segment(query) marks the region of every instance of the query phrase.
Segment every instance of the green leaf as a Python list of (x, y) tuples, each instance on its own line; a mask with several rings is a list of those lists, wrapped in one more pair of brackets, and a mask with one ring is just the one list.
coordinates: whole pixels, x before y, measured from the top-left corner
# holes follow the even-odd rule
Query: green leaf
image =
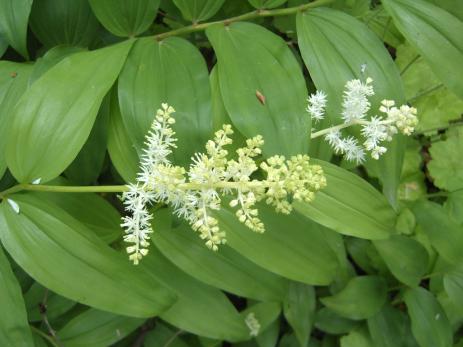
[(27, 47), (27, 34), (28, 20), (31, 9), (32, 0), (0, 0), (0, 36), (3, 36), (6, 41), (18, 52), (27, 59), (29, 58)]
[[(144, 268), (151, 276), (169, 288), (177, 295), (178, 299), (169, 309), (159, 317), (180, 329), (202, 336), (218, 340), (241, 341), (249, 338), (249, 331), (245, 324), (244, 320), (223, 292), (197, 280), (174, 265), (155, 247), (151, 247), (149, 255), (141, 262), (140, 267)], [(156, 231), (167, 229), (171, 228), (172, 215), (167, 213), (162, 215), (158, 215), (156, 219)]]
[(319, 299), (324, 305), (340, 315), (351, 319), (360, 320), (372, 317), (381, 309), (386, 300), (387, 290), (386, 283), (383, 278), (376, 276), (359, 276), (351, 279), (343, 290), (332, 296)]
[(446, 293), (447, 293), (452, 304), (458, 311), (460, 316), (463, 314), (463, 265), (459, 264), (453, 268), (449, 271), (444, 274), (443, 283)]
[(223, 209), (217, 213), (220, 227), (226, 232), (228, 245), (252, 261), (264, 268), (289, 279), (313, 285), (327, 285), (335, 278), (339, 267), (339, 263), (331, 241), (325, 234), (330, 232), (307, 219), (295, 211), (288, 215), (276, 214), (274, 210), (266, 205), (260, 204), (258, 208), (260, 217), (267, 230), (262, 234), (257, 234), (237, 221), (235, 214)]
[(40, 58), (38, 58), (34, 65), (33, 70), (29, 78), (29, 86), (33, 84), (36, 80), (44, 74), (51, 68), (68, 56), (80, 52), (85, 51), (82, 47), (62, 45), (54, 47), (49, 50)]
[(315, 315), (315, 309), (316, 301), (314, 288), (305, 284), (294, 282), (290, 282), (289, 289), (284, 301), (283, 311), (286, 319), (292, 328), (301, 346), (306, 346), (308, 343)]
[[(34, 345), (27, 319), (25, 305), (21, 293), (21, 289), (11, 268), (9, 262), (0, 244), (0, 303), (3, 313), (0, 317), (0, 344), (3, 346), (34, 347)], [(0, 210), (0, 225), (4, 225), (4, 217)]]
[(244, 321), (248, 316), (250, 314), (254, 314), (255, 319), (259, 322), (260, 327), (258, 333), (259, 333), (267, 329), (278, 317), (281, 311), (281, 304), (274, 302), (261, 302), (250, 306), (240, 313)]
[(91, 308), (67, 322), (65, 326), (58, 331), (57, 334), (62, 344), (67, 347), (92, 347), (109, 346), (122, 339), (133, 331), (138, 327), (144, 323), (143, 319), (120, 316), (115, 314)]
[(39, 178), (43, 183), (57, 176), (72, 162), (87, 139), (89, 135), (102, 100), (117, 77), (133, 42), (130, 41), (90, 52), (76, 53), (64, 59), (45, 73), (20, 99), (12, 115), (14, 117), (9, 134), (6, 151), (6, 155), (8, 166), (17, 180), (21, 182), (31, 182)]
[(122, 120), (117, 94), (117, 90), (113, 89), (110, 93), (109, 110), (109, 115), (108, 144), (107, 144), (109, 156), (117, 171), (126, 182), (134, 182), (137, 176), (139, 164), (138, 155), (130, 140), (128, 133)]
[(333, 335), (343, 334), (347, 333), (355, 328), (358, 324), (358, 322), (341, 316), (327, 307), (323, 307), (316, 313), (315, 322), (315, 327), (320, 330), (329, 334), (335, 334)]
[(461, 251), (463, 248), (463, 234), (461, 231), (461, 227), (456, 221), (451, 218), (442, 206), (432, 202), (423, 200), (413, 206), (413, 213), (414, 211), (418, 223), (428, 236), (433, 246), (444, 260), (452, 264), (457, 264), (463, 261), (463, 254)]
[(184, 18), (194, 23), (200, 22), (210, 18), (216, 14), (222, 6), (226, 0), (172, 0), (175, 4), (180, 10)]
[(123, 231), (120, 225), (121, 217), (118, 211), (106, 200), (97, 194), (69, 193), (64, 194), (62, 193), (29, 192), (28, 194), (33, 195), (39, 199), (44, 199), (49, 202), (51, 202), (58, 206), (85, 226), (106, 243), (110, 243), (122, 237)]
[(106, 147), (108, 134), (108, 130), (110, 106), (110, 95), (108, 94), (103, 100), (94, 124), (89, 136), (77, 156), (65, 171), (65, 176), (74, 183), (81, 185), (85, 185), (94, 184), (97, 180), (102, 170), (106, 153)]
[(275, 347), (277, 344), (279, 336), (280, 324), (280, 323), (279, 319), (276, 319), (273, 323), (269, 324), (271, 325), (265, 329), (261, 332), (259, 334), (256, 338), (257, 345), (260, 347)]
[(21, 96), (26, 90), (29, 77), (33, 70), (33, 66), (28, 64), (22, 64), (5, 61), (1, 61), (0, 64), (0, 178), (5, 173), (6, 167), (5, 153), (6, 139), (9, 131), (9, 127), (12, 119), (11, 114), (14, 107)]
[[(297, 23), (298, 41), (303, 59), (317, 88), (326, 92), (328, 96), (327, 117), (320, 125), (322, 129), (340, 122), (342, 94), (346, 82), (354, 78), (364, 79), (368, 76), (374, 79), (375, 95), (371, 99), (373, 113), (377, 110), (382, 99), (392, 99), (400, 103), (404, 102), (404, 94), (399, 72), (389, 53), (377, 36), (364, 24), (360, 22), (353, 17), (341, 12), (326, 8), (318, 8), (297, 14)], [(378, 172), (383, 184), (383, 189), (390, 202), (395, 203), (396, 199), (396, 192), (399, 182), (403, 158), (402, 156), (404, 147), (401, 139), (398, 135), (393, 142), (388, 145), (388, 150), (384, 157), (378, 162), (379, 168)], [(319, 142), (318, 156), (329, 159), (331, 150), (327, 144)], [(362, 75), (361, 68), (362, 64), (366, 64), (366, 72)]]
[(176, 120), (174, 127), (178, 140), (178, 148), (174, 154), (176, 162), (180, 164), (189, 164), (190, 159), (195, 152), (202, 150), (211, 133), (211, 119), (210, 90), (207, 67), (204, 59), (198, 49), (186, 40), (179, 38), (171, 38), (158, 42), (149, 37), (137, 40), (129, 56), (119, 79), (118, 92), (123, 121), (131, 141), (140, 155), (144, 144), (145, 136), (153, 121), (157, 109), (161, 108), (161, 103), (168, 103), (176, 109), (174, 116)]
[(98, 19), (103, 25), (107, 29), (116, 36), (125, 37), (132, 37), (142, 33), (148, 29), (153, 22), (156, 16), (160, 1), (161, 0), (89, 0), (92, 9)]
[(165, 325), (161, 323), (157, 323), (154, 329), (146, 334), (143, 346), (146, 347), (165, 347), (166, 345), (170, 347), (189, 347), (186, 343), (181, 340), (180, 335), (181, 330), (175, 331)]
[(87, 0), (34, 0), (32, 6), (30, 18), (30, 26), (35, 36), (47, 47), (52, 47), (57, 45), (66, 44), (75, 46), (88, 47), (97, 40), (98, 34), (100, 27), (98, 22), (91, 9)]
[(21, 194), (8, 197), (19, 206), (19, 213), (15, 212), (8, 202), (3, 202), (0, 207), (5, 216), (4, 232), (0, 236), (5, 247), (17, 263), (35, 279), (58, 294), (93, 307), (120, 314), (137, 317), (151, 317), (165, 310), (174, 302), (175, 296), (148, 275), (147, 272), (130, 264), (126, 257), (114, 251), (98, 238), (83, 224), (55, 205), (31, 195)]
[(280, 6), (289, 0), (248, 0), (250, 4), (254, 7), (258, 9), (267, 9), (274, 8)]
[(459, 33), (463, 32), (463, 22), (445, 10), (426, 1), (422, 0), (416, 0), (412, 2), (405, 0), (384, 0), (383, 4), (392, 17), (397, 27), (408, 40), (428, 62), (436, 75), (448, 88), (461, 98), (463, 98), (463, 83), (459, 76), (463, 75), (463, 67), (461, 63), (463, 59), (463, 38)]
[[(205, 283), (240, 296), (266, 301), (280, 301), (283, 297), (288, 284), (286, 280), (269, 272), (253, 263), (226, 245), (222, 246), (219, 252), (213, 252), (207, 248), (195, 232), (188, 225), (183, 225), (174, 229), (164, 228), (155, 232), (152, 237), (155, 245), (166, 257), (181, 269), (192, 276)], [(171, 210), (165, 209), (159, 215), (172, 212)]]
[(0, 59), (8, 48), (8, 43), (2, 35), (0, 31)]
[(459, 191), (452, 192), (448, 194), (447, 199), (444, 204), (444, 207), (452, 218), (456, 220), (458, 223), (463, 224), (463, 190), (459, 190)]
[(363, 327), (362, 327), (355, 330), (351, 331), (348, 335), (344, 336), (340, 339), (340, 347), (376, 347), (371, 340), (367, 330)]
[(417, 241), (411, 238), (399, 235), (394, 235), (386, 240), (378, 240), (373, 242), (376, 248), (391, 272), (399, 281), (411, 287), (415, 287), (420, 283), (421, 279), (428, 269), (429, 257), (425, 248)]
[(286, 155), (293, 155), (307, 152), (310, 132), (310, 120), (305, 110), (307, 91), (300, 67), (284, 40), (262, 27), (255, 24), (241, 22), (225, 26), (220, 24), (209, 27), (206, 32), (217, 56), (220, 88), (225, 107), (235, 127), (244, 135), (249, 138), (259, 134), (263, 136), (265, 141), (263, 151), (266, 156), (277, 154)]
[(463, 128), (459, 127), (455, 127), (448, 131), (446, 140), (433, 143), (429, 151), (432, 159), (428, 164), (429, 172), (434, 179), (434, 184), (440, 188), (451, 191), (458, 190), (463, 188), (463, 162), (459, 158), (463, 150)]
[(389, 237), (394, 230), (396, 216), (385, 197), (364, 180), (344, 169), (326, 162), (312, 159), (312, 163), (322, 166), (327, 182), (327, 186), (317, 193), (314, 201), (310, 203), (295, 202), (294, 206), (297, 211), (319, 223), (342, 234), (368, 239), (384, 239)]
[(372, 317), (368, 319), (368, 327), (373, 343), (375, 347), (402, 347), (409, 346), (405, 344), (407, 338), (412, 338), (411, 335), (409, 324), (404, 313), (390, 305), (385, 305), (382, 310)]
[(445, 313), (433, 294), (420, 287), (412, 289), (408, 289), (405, 293), (404, 297), (411, 320), (413, 334), (417, 341), (420, 347), (451, 347), (453, 344), (453, 335), (451, 326)]
[[(415, 49), (407, 43), (399, 46), (396, 53), (396, 63), (401, 69), (407, 99), (413, 99), (412, 103), (418, 110), (418, 115), (419, 122), (416, 128), (419, 131), (427, 132), (425, 131), (448, 126), (450, 120), (458, 119), (463, 112), (463, 101), (445, 87), (440, 88), (431, 93), (428, 91), (442, 84), (436, 76), (427, 62), (423, 57), (419, 56)], [(423, 96), (416, 98), (417, 95)]]

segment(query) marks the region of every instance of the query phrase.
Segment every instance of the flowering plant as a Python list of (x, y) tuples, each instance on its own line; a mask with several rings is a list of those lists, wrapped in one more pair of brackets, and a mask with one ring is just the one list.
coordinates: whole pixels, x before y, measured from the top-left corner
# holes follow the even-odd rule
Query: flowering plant
[(456, 2), (423, 0), (73, 0), (0, 0), (0, 308), (0, 346), (293, 347), (461, 347), (463, 339), (462, 264), (463, 182), (461, 154), (463, 150), (462, 17)]

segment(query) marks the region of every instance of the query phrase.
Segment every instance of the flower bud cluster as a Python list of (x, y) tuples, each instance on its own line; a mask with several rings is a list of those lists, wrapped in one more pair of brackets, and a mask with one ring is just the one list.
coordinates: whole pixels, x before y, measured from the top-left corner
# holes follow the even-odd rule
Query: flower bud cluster
[[(229, 205), (236, 210), (237, 219), (255, 232), (262, 233), (266, 229), (259, 218), (256, 203), (262, 200), (275, 207), (278, 212), (289, 213), (292, 209), (290, 201), (297, 200), (309, 202), (313, 200), (316, 192), (326, 186), (326, 180), (320, 165), (309, 165), (309, 157), (305, 155), (294, 156), (288, 159), (282, 156), (272, 156), (258, 166), (254, 159), (261, 155), (264, 142), (262, 136), (258, 135), (246, 141), (246, 146), (237, 150), (235, 158), (229, 160), (226, 146), (231, 144), (233, 131), (230, 125), (225, 125), (215, 133), (214, 139), (206, 142), (205, 153), (196, 153), (188, 170), (172, 164), (168, 157), (176, 146), (175, 133), (170, 126), (176, 122), (172, 116), (175, 110), (164, 103), (158, 111), (146, 139), (146, 146), (141, 157), (141, 171), (135, 184), (128, 186), (128, 191), (121, 196), (129, 216), (124, 216), (122, 225), (126, 233), (124, 240), (132, 244), (126, 249), (135, 265), (148, 251), (150, 235), (153, 231), (151, 227), (152, 216), (148, 209), (151, 204), (160, 203), (172, 205), (175, 214), (186, 220), (205, 242), (206, 246), (215, 251), (226, 242), (226, 233), (221, 230), (217, 219), (211, 215), (211, 211), (221, 209), (222, 195), (233, 195)], [(261, 180), (252, 179), (252, 175), (261, 168), (267, 177)]]
[[(413, 132), (418, 122), (416, 109), (407, 105), (396, 107), (394, 100), (383, 100), (379, 109), (384, 115), (380, 116), (375, 115), (368, 120), (366, 118), (371, 106), (368, 97), (374, 95), (374, 91), (371, 78), (367, 78), (365, 82), (356, 79), (348, 81), (345, 86), (343, 97), (341, 117), (345, 123), (333, 127), (327, 131), (321, 131), (325, 136), (326, 141), (332, 146), (336, 154), (343, 155), (348, 160), (361, 164), (365, 159), (365, 151), (370, 152), (371, 157), (376, 160), (387, 151), (387, 147), (383, 146), (383, 142), (388, 141), (392, 141), (394, 135), (400, 132), (405, 135), (411, 135)], [(324, 118), (326, 105), (327, 101), (326, 96), (322, 91), (318, 91), (308, 98), (308, 106), (307, 110), (313, 119), (318, 121)], [(358, 140), (352, 136), (342, 137), (341, 129), (353, 125), (359, 125), (362, 127), (361, 134), (364, 140), (361, 146)]]

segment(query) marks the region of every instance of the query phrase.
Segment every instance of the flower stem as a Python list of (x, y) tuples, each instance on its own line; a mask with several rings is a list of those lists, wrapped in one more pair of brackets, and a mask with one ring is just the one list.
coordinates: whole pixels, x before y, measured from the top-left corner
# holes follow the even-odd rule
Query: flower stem
[(222, 20), (198, 24), (194, 24), (152, 36), (159, 41), (168, 37), (182, 35), (205, 30), (209, 27), (216, 24), (222, 24), (227, 25), (235, 22), (253, 19), (261, 17), (269, 17), (284, 16), (294, 14), (298, 12), (326, 5), (331, 3), (335, 0), (318, 0), (302, 5), (292, 7), (269, 10), (260, 9), (234, 17)]
[(362, 124), (360, 125), (365, 125), (369, 124), (369, 122), (364, 120), (352, 120), (352, 121), (345, 123), (344, 123), (318, 131), (311, 134), (311, 139), (317, 138), (318, 137), (323, 136), (333, 131), (341, 130), (345, 128), (349, 127), (353, 125), (357, 125)]
[(23, 184), (19, 184), (0, 193), (0, 199), (4, 198), (8, 195), (19, 192), (24, 190), (31, 191), (53, 192), (62, 193), (94, 193), (111, 192), (115, 193), (120, 192), (124, 192), (128, 190), (127, 186), (123, 185), (101, 186), (63, 186), (45, 185)]

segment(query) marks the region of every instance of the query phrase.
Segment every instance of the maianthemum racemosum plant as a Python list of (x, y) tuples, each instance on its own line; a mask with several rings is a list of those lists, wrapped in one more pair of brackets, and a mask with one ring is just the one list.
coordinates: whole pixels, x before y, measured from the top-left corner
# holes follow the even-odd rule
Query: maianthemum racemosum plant
[[(135, 184), (128, 185), (128, 191), (123, 193), (121, 197), (128, 215), (123, 217), (122, 226), (125, 230), (124, 241), (131, 244), (126, 249), (131, 261), (136, 265), (148, 252), (153, 217), (149, 209), (152, 204), (159, 203), (171, 205), (174, 214), (186, 220), (210, 249), (217, 251), (220, 245), (226, 243), (226, 235), (210, 211), (220, 210), (224, 194), (232, 196), (229, 206), (235, 209), (238, 220), (254, 232), (263, 233), (266, 228), (260, 219), (256, 203), (263, 200), (278, 212), (288, 214), (292, 209), (291, 200), (312, 202), (317, 192), (326, 186), (327, 182), (322, 169), (319, 165), (311, 165), (308, 155), (300, 154), (288, 159), (280, 155), (274, 155), (257, 165), (256, 158), (260, 155), (264, 139), (259, 135), (246, 140), (246, 146), (236, 150), (236, 157), (230, 158), (226, 147), (231, 144), (232, 126), (225, 123), (205, 145), (206, 153), (195, 153), (188, 170), (172, 163), (169, 156), (176, 147), (175, 133), (171, 126), (175, 123), (174, 108), (164, 103), (157, 112), (147, 135), (140, 163), (140, 170)], [(393, 100), (383, 100), (379, 109), (386, 117), (373, 116), (369, 121), (365, 117), (371, 106), (368, 97), (374, 94), (371, 77), (364, 82), (357, 79), (346, 82), (342, 107), (342, 124), (313, 133), (312, 138), (324, 135), (337, 154), (345, 155), (346, 159), (361, 163), (365, 160), (365, 150), (370, 152), (374, 160), (387, 151), (381, 144), (385, 141), (391, 141), (393, 135), (399, 132), (409, 136), (417, 125), (416, 109), (405, 104), (397, 108)], [(307, 111), (315, 121), (323, 120), (327, 99), (326, 94), (320, 90), (309, 97)], [(342, 137), (340, 130), (356, 124), (362, 125), (363, 149), (353, 136)], [(265, 179), (256, 179), (251, 176), (260, 169), (265, 173)]]

